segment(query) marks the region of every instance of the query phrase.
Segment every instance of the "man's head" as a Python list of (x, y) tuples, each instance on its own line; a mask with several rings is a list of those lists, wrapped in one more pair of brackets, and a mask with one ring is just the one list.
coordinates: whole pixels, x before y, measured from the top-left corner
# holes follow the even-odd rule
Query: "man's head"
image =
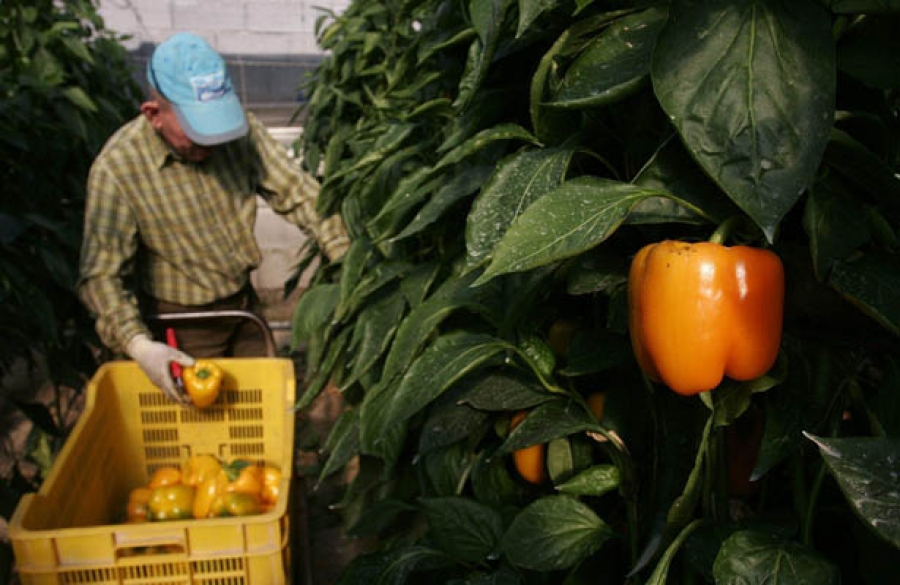
[[(245, 135), (248, 130), (247, 120), (232, 84), (223, 59), (205, 40), (192, 33), (179, 33), (170, 37), (158, 46), (149, 60), (147, 72), (150, 86), (152, 90), (151, 100), (142, 106), (142, 110), (153, 123), (155, 115), (163, 115), (156, 127), (176, 150), (180, 152), (178, 129), (189, 142), (202, 147), (208, 147), (230, 141)], [(170, 128), (172, 120), (181, 128)], [(173, 119), (164, 117), (170, 113)]]

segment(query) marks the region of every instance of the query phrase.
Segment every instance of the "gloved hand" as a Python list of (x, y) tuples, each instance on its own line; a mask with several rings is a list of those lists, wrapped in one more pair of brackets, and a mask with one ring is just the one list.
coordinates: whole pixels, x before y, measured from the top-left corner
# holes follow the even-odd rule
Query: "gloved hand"
[(137, 362), (152, 383), (158, 387), (172, 400), (181, 404), (190, 404), (189, 398), (177, 389), (170, 370), (170, 362), (176, 362), (186, 367), (194, 364), (194, 358), (177, 349), (160, 342), (153, 341), (145, 335), (138, 335), (128, 342), (126, 353)]

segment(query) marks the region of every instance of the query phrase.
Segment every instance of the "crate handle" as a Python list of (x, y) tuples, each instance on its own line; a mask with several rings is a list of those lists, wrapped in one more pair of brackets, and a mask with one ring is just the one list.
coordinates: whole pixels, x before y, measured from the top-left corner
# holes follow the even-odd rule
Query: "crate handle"
[(165, 324), (179, 322), (199, 322), (207, 320), (217, 320), (225, 318), (237, 318), (249, 321), (257, 327), (263, 336), (266, 348), (266, 357), (276, 357), (277, 352), (272, 331), (267, 322), (257, 314), (250, 311), (239, 309), (228, 309), (224, 310), (212, 310), (178, 313), (151, 314), (147, 316), (147, 321), (155, 321)]
[[(116, 558), (126, 558), (136, 551), (146, 554), (181, 554), (187, 552), (187, 542), (185, 530), (181, 529), (165, 530), (157, 530), (150, 532), (138, 532), (127, 530), (117, 530), (113, 533)], [(141, 524), (145, 528), (148, 524)]]

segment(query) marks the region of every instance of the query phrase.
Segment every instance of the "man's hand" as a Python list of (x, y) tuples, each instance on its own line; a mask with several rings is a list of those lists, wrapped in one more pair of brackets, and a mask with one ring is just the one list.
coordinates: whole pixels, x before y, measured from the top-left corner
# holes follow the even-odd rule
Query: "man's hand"
[(189, 398), (177, 390), (170, 369), (170, 363), (175, 362), (186, 367), (194, 364), (194, 358), (182, 352), (163, 343), (153, 341), (145, 335), (138, 335), (128, 342), (126, 353), (137, 362), (153, 384), (160, 388), (170, 399), (181, 404), (189, 404)]

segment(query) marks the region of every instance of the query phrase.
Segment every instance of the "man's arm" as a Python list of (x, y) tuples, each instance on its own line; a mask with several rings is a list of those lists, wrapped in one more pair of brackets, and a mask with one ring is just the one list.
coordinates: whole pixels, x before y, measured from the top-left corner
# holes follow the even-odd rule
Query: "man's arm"
[(138, 245), (137, 223), (129, 206), (120, 192), (116, 179), (102, 164), (96, 164), (90, 172), (87, 188), (88, 192), (79, 273), (78, 292), (82, 301), (96, 318), (96, 328), (102, 342), (113, 351), (124, 353), (129, 341), (136, 336), (142, 334), (149, 337), (150, 333), (141, 318), (136, 297), (133, 291), (126, 289), (124, 281), (132, 269)]
[(329, 259), (335, 260), (343, 256), (349, 246), (350, 240), (342, 220), (338, 214), (323, 219), (316, 213), (316, 202), (319, 192), (319, 183), (314, 177), (303, 171), (289, 159), (282, 145), (275, 140), (255, 117), (248, 116), (251, 128), (251, 143), (255, 146), (258, 156), (258, 190), (275, 212), (283, 216), (316, 240)]

